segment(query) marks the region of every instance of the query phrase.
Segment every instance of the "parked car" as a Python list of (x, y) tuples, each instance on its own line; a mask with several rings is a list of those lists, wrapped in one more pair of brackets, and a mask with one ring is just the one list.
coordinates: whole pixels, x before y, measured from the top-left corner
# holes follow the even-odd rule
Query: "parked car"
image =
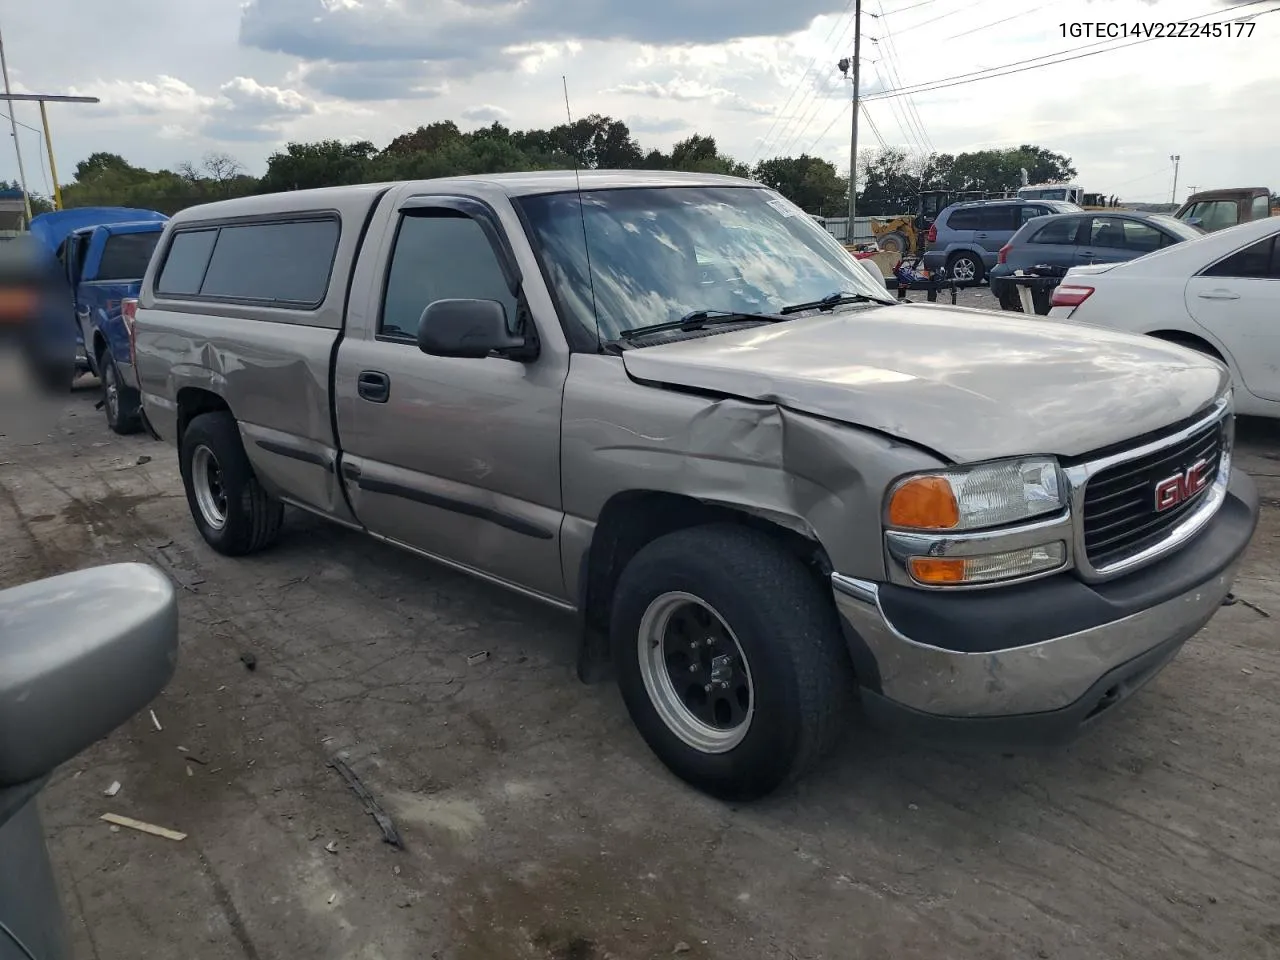
[(997, 262), (990, 270), (990, 289), (1005, 310), (1021, 311), (1016, 285), (1007, 278), (1017, 271), (1043, 265), (1065, 269), (1084, 264), (1127, 261), (1173, 244), (1204, 236), (1202, 231), (1165, 215), (1125, 212), (1053, 214), (1033, 219), (1024, 224), (998, 252)]
[[(848, 732), (843, 720), (858, 701), (876, 721), (923, 733), (1008, 743), (1069, 738), (1151, 677), (1218, 609), (1258, 519), (1257, 490), (1230, 462), (1230, 379), (1217, 361), (1147, 338), (892, 299), (829, 234), (776, 192), (739, 178), (651, 171), (582, 171), (500, 175), (290, 192), (189, 207), (171, 219), (144, 281), (136, 321), (136, 359), (147, 422), (176, 447), (194, 525), (213, 550), (239, 556), (277, 540), (287, 503), (580, 616), (586, 652), (606, 633), (627, 710), (652, 750), (680, 777), (720, 797), (757, 797), (802, 774)], [(1155, 503), (1151, 491), (1185, 475), (1174, 501)], [(698, 262), (734, 265), (708, 276)]]
[(136, 714), (162, 690), (174, 673), (177, 655), (178, 619), (175, 591), (168, 577), (150, 565), (125, 563), (80, 570), (0, 591), (0, 732), (0, 936), (0, 958), (7, 960), (70, 960), (72, 954), (59, 893), (53, 874), (36, 800), (54, 770)]
[(125, 314), (125, 302), (137, 296), (141, 279), (168, 217), (155, 211), (118, 207), (86, 207), (47, 213), (32, 219), (31, 233), (54, 252), (62, 264), (72, 291), (78, 350), (77, 372), (92, 372), (102, 382), (104, 409), (109, 426), (119, 434), (135, 433), (140, 427), (137, 390), (129, 359), (129, 319)]
[(1025, 223), (1034, 218), (1056, 213), (1080, 212), (1080, 207), (1064, 201), (1008, 199), (951, 204), (943, 210), (928, 230), (923, 263), (932, 275), (945, 270), (948, 276), (961, 283), (980, 283), (997, 262), (998, 252)]
[(1212, 232), (1248, 222), (1272, 217), (1269, 188), (1254, 188), (1239, 188), (1202, 191), (1192, 195), (1173, 215), (1176, 219), (1199, 228), (1205, 232)]
[(1054, 292), (1049, 317), (1157, 337), (1195, 349), (1227, 365), (1235, 387), (1235, 404), (1239, 413), (1280, 418), (1280, 234), (1280, 218), (1268, 218), (1219, 231), (1124, 264), (1076, 267), (1069, 272)]

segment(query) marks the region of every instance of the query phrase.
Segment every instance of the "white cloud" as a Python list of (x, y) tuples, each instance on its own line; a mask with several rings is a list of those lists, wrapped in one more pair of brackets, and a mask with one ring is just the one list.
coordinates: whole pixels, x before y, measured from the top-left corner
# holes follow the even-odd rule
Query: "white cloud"
[(495, 122), (501, 122), (506, 123), (510, 118), (510, 113), (503, 108), (489, 104), (484, 104), (465, 108), (461, 111), (460, 115), (462, 119), (482, 124), (487, 124)]
[[(261, 173), (267, 155), (286, 139), (356, 138), (385, 144), (395, 136), (436, 119), (469, 120), (464, 111), (485, 107), (503, 110), (511, 127), (548, 127), (565, 121), (561, 74), (565, 74), (574, 117), (597, 113), (627, 119), (643, 148), (663, 147), (694, 132), (715, 136), (719, 147), (743, 160), (808, 151), (847, 167), (850, 105), (835, 61), (851, 53), (851, 21), (841, 0), (806, 0), (786, 5), (714, 0), (696, 6), (664, 0), (642, 4), (578, 0), (274, 0), (211, 3), (194, 31), (185, 5), (166, 0), (114, 0), (109, 9), (72, 0), (47, 0), (5, 12), (5, 38), (11, 76), (26, 88), (101, 96), (101, 105), (50, 107), (58, 155), (72, 164), (97, 149), (119, 152), (135, 163), (161, 167), (240, 139), (231, 149), (252, 172)], [(1266, 121), (1278, 108), (1273, 51), (1280, 34), (1280, 13), (1259, 16), (1252, 37), (1156, 40), (1000, 78), (866, 102), (859, 142), (950, 152), (1031, 142), (1073, 157), (1086, 190), (1168, 192), (1168, 154), (1183, 156), (1179, 187), (1266, 184), (1279, 189), (1274, 158), (1280, 150), (1280, 127)], [(1088, 55), (1090, 41), (1064, 36), (1059, 24), (1076, 20), (1134, 22), (1181, 20), (1207, 13), (1216, 0), (1037, 1), (1013, 16), (995, 0), (938, 0), (914, 10), (918, 0), (864, 0), (863, 94), (932, 82), (1048, 54)], [(1225, 4), (1208, 19), (1224, 19), (1267, 8)], [(40, 127), (32, 104), (14, 104), (22, 123)], [(0, 179), (14, 176), (12, 156), (0, 151)], [(145, 49), (146, 58), (102, 54)], [(24, 147), (39, 136), (20, 127)]]

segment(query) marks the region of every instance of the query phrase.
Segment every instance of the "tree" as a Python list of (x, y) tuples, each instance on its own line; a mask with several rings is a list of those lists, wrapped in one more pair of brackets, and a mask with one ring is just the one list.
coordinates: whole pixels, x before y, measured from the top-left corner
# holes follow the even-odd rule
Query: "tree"
[(839, 216), (847, 210), (848, 184), (847, 178), (840, 177), (835, 167), (827, 161), (805, 154), (798, 157), (779, 157), (759, 162), (751, 173), (753, 178), (771, 187), (808, 212), (823, 216)]
[(720, 154), (714, 137), (695, 134), (686, 139), (678, 142), (673, 147), (670, 157), (670, 169), (695, 172), (724, 174), (738, 176), (749, 176), (749, 171), (746, 166)]
[(313, 143), (289, 143), (284, 152), (277, 152), (268, 159), (267, 170), (257, 185), (258, 192), (263, 193), (369, 182), (370, 162), (379, 151), (369, 140), (347, 143), (332, 139)]

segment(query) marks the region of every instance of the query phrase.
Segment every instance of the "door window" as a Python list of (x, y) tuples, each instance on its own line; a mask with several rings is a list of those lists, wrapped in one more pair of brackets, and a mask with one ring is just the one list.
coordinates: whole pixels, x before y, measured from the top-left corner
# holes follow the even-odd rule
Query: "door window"
[(1255, 220), (1268, 218), (1270, 215), (1270, 200), (1268, 196), (1258, 196), (1253, 198), (1251, 206), (1251, 219)]
[(1020, 225), (1020, 206), (1006, 205), (997, 205), (981, 208), (980, 213), (981, 220), (980, 229), (988, 231), (1015, 231)]
[(1125, 233), (1122, 219), (1113, 217), (1094, 217), (1090, 222), (1087, 233), (1087, 246), (1123, 249), (1125, 246)]
[(1047, 215), (1051, 212), (1048, 208), (1039, 206), (1030, 206), (1021, 207), (1021, 223), (1024, 224), (1030, 220), (1038, 217)]
[(1048, 222), (1033, 235), (1030, 242), (1040, 244), (1073, 245), (1080, 222), (1078, 218), (1066, 218)]
[(519, 321), (516, 298), (510, 292), (497, 255), (480, 225), (474, 219), (451, 211), (432, 210), (404, 216), (398, 229), (386, 283), (379, 333), (391, 337), (416, 339), (420, 318), (427, 305), (442, 299), (481, 299), (498, 301), (505, 307), (509, 329), (517, 333)]
[(159, 231), (111, 235), (106, 239), (97, 274), (97, 280), (122, 280), (131, 281), (140, 280), (144, 275), (153, 252), (161, 235)]
[(952, 211), (947, 219), (946, 228), (956, 230), (975, 230), (980, 228), (980, 212), (978, 208), (963, 208)]
[(1134, 220), (1121, 220), (1123, 235), (1123, 248), (1140, 253), (1145, 253), (1154, 251), (1166, 244), (1166, 238), (1164, 234), (1150, 225)]
[(1216, 263), (1203, 272), (1203, 276), (1248, 279), (1280, 279), (1280, 246), (1277, 242), (1277, 238), (1273, 236), (1253, 244)]

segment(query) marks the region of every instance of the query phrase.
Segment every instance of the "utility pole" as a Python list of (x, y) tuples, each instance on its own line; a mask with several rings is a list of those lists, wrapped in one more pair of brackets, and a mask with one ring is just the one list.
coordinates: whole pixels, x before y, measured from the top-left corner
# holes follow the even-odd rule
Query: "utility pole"
[(1173, 176), (1173, 183), (1171, 193), (1171, 203), (1176, 203), (1176, 194), (1178, 174), (1180, 159), (1180, 155), (1171, 155), (1170, 160), (1173, 164), (1174, 169)]
[[(20, 185), (23, 195), (26, 222), (29, 226), (32, 217), (31, 204), (27, 186), (18, 137), (17, 124), (14, 114), (11, 100), (9, 106), (9, 116), (18, 168)], [(2, 37), (0, 37), (0, 70), (3, 74), (4, 90), (7, 99), (11, 93), (10, 84)]]
[(856, 213), (856, 179), (859, 106), (860, 53), (861, 31), (861, 12), (862, 0), (855, 0), (854, 9), (854, 49), (852, 62), (846, 58), (840, 61), (838, 65), (845, 77), (852, 79), (852, 110), (850, 152), (850, 165), (848, 223), (846, 242), (853, 243), (854, 220)]
[[(11, 121), (13, 117), (12, 103), (16, 101), (31, 101), (39, 103), (54, 195), (55, 209), (59, 210), (63, 209), (60, 186), (58, 182), (55, 158), (46, 107), (46, 102), (87, 103), (98, 103), (100, 98), (68, 95), (40, 94), (12, 94), (7, 91), (1, 98), (9, 103)], [(20, 171), (21, 161), (19, 156)]]

